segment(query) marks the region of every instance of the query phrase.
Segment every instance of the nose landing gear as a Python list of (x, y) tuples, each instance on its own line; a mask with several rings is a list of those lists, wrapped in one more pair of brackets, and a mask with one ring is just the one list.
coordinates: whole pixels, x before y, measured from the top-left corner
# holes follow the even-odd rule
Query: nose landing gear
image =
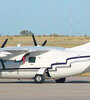
[(35, 83), (43, 83), (45, 80), (45, 76), (43, 75), (36, 74), (35, 79), (34, 77)]
[(42, 68), (40, 69), (39, 69), (35, 77), (34, 76), (35, 83), (43, 83), (45, 80), (45, 74), (44, 74), (46, 70), (46, 68)]

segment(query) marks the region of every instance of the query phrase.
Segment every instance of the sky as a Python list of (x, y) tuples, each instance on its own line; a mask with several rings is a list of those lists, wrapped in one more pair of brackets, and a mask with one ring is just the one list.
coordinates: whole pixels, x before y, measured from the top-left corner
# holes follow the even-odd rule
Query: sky
[(49, 35), (53, 33), (59, 34), (62, 35), (75, 35), (84, 36), (85, 34), (89, 36), (90, 36), (90, 0), (0, 0), (0, 34), (3, 35), (19, 35), (22, 30), (27, 30), (31, 31), (36, 35), (43, 35), (41, 34)]

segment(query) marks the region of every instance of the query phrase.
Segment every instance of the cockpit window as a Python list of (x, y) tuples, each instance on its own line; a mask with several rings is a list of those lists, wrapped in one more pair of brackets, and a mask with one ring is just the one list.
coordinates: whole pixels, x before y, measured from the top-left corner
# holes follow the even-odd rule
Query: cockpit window
[(28, 61), (30, 62), (28, 63), (35, 63), (36, 57), (29, 57)]

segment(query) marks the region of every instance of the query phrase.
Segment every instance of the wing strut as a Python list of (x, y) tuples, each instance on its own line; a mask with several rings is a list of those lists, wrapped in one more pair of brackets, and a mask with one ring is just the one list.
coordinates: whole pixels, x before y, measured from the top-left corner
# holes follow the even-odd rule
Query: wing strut
[(3, 60), (1, 60), (1, 63), (4, 70), (5, 70), (5, 66)]

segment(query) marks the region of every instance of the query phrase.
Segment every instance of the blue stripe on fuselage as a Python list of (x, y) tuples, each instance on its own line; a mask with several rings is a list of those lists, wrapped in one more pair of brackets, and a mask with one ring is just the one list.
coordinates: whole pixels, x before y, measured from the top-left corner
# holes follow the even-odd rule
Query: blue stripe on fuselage
[(66, 65), (67, 64), (69, 60), (76, 59), (85, 58), (89, 58), (90, 56), (80, 56), (76, 57), (71, 57), (66, 59), (66, 62), (59, 63), (55, 63), (51, 64), (51, 68), (53, 65)]

